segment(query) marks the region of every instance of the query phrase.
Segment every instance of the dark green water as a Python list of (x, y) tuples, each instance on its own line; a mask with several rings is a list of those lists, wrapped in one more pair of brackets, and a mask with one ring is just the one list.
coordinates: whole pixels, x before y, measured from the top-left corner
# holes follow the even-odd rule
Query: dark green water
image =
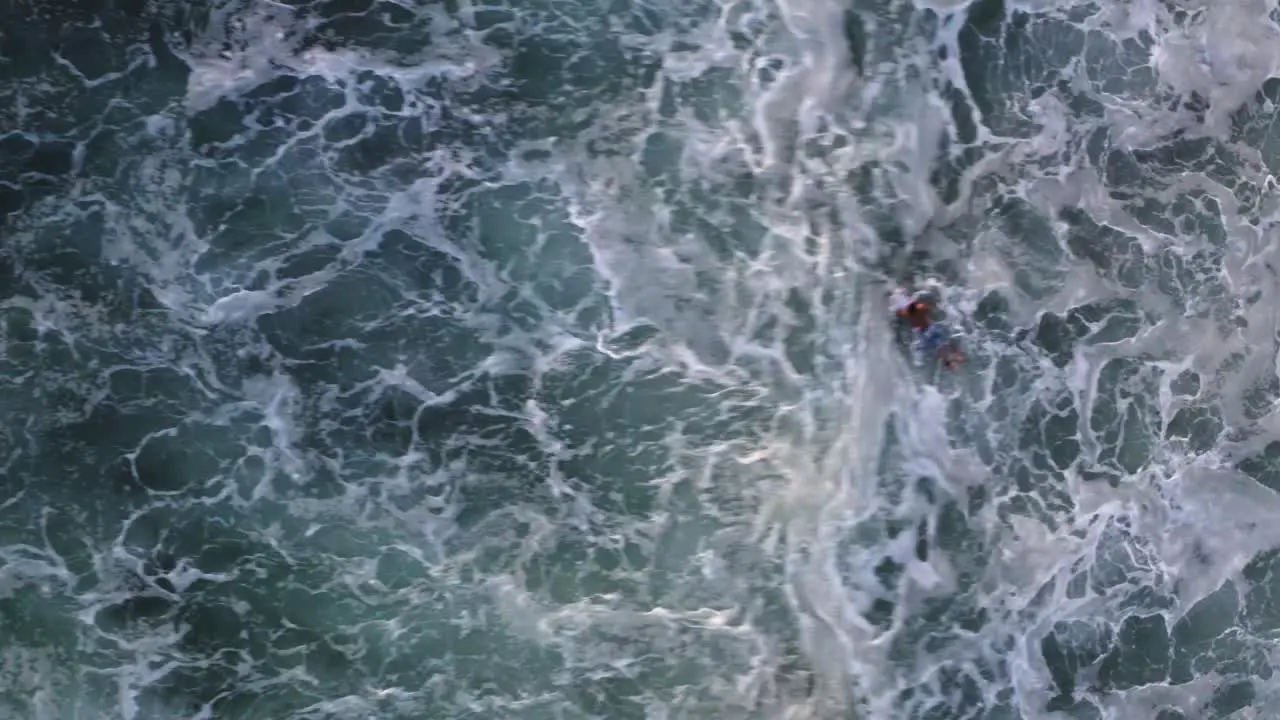
[[(1280, 443), (1273, 247), (1280, 31), (1269, 7), (1182, 8), (1085, 4), (1026, 11), (991, 1), (947, 9), (896, 3), (405, 3), (335, 0), (310, 3), (0, 3), (0, 640), (0, 714), (16, 718), (311, 718), (983, 718), (1245, 718), (1276, 710), (1272, 664)], [(933, 285), (971, 360), (955, 377), (912, 365), (880, 306), (886, 282)]]

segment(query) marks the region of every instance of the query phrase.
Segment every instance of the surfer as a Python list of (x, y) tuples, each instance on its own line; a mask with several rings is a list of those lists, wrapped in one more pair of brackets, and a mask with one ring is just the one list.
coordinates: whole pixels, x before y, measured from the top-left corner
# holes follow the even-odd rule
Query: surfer
[(965, 357), (952, 340), (950, 333), (944, 324), (934, 322), (932, 318), (932, 306), (920, 298), (920, 294), (910, 295), (901, 288), (897, 288), (889, 293), (890, 309), (900, 318), (907, 322), (916, 338), (916, 346), (923, 355), (935, 355), (948, 370), (955, 371), (963, 361)]

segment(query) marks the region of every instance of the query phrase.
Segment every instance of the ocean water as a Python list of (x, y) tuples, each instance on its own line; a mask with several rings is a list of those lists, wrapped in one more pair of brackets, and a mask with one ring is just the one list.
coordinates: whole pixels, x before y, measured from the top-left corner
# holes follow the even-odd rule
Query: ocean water
[[(849, 0), (281, 0), (7, 0), (0, 16), (0, 717), (36, 720), (690, 719), (1029, 720), (1222, 720), (1280, 717), (1280, 285), (1274, 248), (1280, 235), (1280, 9), (1259, 1)], [(970, 359), (956, 375), (915, 364), (886, 317), (883, 293), (894, 283), (933, 288)]]

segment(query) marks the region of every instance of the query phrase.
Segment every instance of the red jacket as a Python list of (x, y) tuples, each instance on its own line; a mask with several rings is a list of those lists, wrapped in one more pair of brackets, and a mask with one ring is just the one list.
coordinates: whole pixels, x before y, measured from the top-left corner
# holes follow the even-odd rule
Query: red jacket
[(898, 313), (900, 317), (903, 317), (914, 330), (923, 330), (928, 328), (932, 323), (930, 313), (931, 308), (928, 304), (920, 301), (912, 301), (906, 308)]

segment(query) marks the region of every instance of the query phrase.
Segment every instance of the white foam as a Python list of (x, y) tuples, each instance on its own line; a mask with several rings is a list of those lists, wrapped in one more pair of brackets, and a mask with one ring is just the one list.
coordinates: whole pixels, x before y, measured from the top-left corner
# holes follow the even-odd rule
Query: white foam
[[(205, 39), (208, 44), (183, 57), (191, 69), (185, 101), (188, 113), (195, 113), (213, 106), (219, 101), (259, 85), (279, 75), (279, 63), (289, 64), (298, 47), (301, 36), (291, 31), (295, 12), (288, 6), (272, 2), (260, 2), (247, 14), (235, 5), (212, 5), (208, 26), (211, 34)], [(221, 49), (229, 44), (232, 49)]]
[(1264, 80), (1280, 72), (1280, 30), (1269, 16), (1270, 6), (1261, 0), (1249, 0), (1241, 3), (1205, 5), (1200, 22), (1187, 29), (1157, 33), (1153, 56), (1153, 64), (1161, 80), (1176, 92), (1186, 94), (1195, 92), (1208, 101), (1209, 107), (1205, 115), (1202, 132), (1226, 139), (1230, 130), (1230, 115), (1253, 97)]
[(261, 290), (255, 291), (243, 290), (221, 298), (215, 302), (205, 311), (203, 319), (208, 324), (219, 324), (231, 322), (245, 322), (281, 306), (279, 300), (270, 292)]

